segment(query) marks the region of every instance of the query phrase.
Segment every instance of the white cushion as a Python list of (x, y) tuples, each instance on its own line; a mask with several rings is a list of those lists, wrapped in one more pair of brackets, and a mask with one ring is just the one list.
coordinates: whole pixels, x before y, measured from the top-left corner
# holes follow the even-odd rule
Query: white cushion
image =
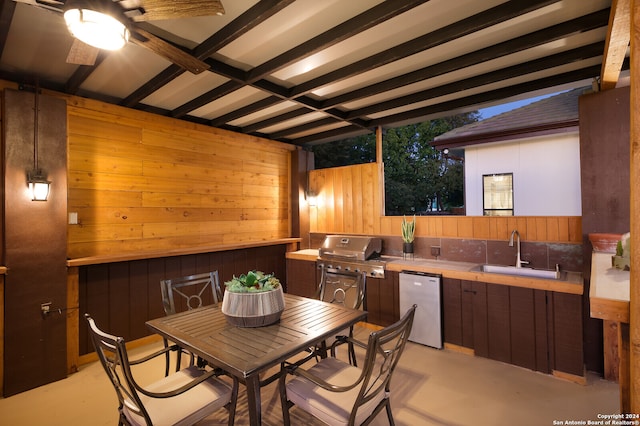
[[(165, 425), (191, 425), (208, 416), (228, 403), (231, 397), (231, 386), (214, 377), (202, 382), (191, 389), (177, 396), (168, 398), (153, 398), (137, 392), (150, 416), (154, 426)], [(203, 371), (193, 366), (170, 375), (144, 388), (153, 392), (164, 392), (174, 390), (202, 375)], [(127, 405), (132, 403), (128, 400), (124, 408), (127, 419), (134, 425), (145, 425), (144, 417), (137, 414)]]
[[(325, 390), (319, 387), (302, 377), (296, 377), (286, 384), (288, 399), (296, 405), (329, 425), (347, 425), (349, 417), (362, 384), (349, 391), (345, 392), (333, 392)], [(361, 370), (333, 357), (329, 357), (321, 360), (308, 370), (312, 374), (332, 384), (341, 386), (353, 384), (360, 376)], [(383, 391), (359, 408), (356, 416), (355, 423), (360, 424), (371, 414), (380, 401), (387, 397)]]

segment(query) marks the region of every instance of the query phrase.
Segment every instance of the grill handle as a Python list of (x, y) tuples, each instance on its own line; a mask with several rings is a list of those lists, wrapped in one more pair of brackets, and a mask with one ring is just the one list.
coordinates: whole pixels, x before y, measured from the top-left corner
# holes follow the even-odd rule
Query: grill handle
[(343, 258), (357, 258), (357, 254), (353, 254), (337, 253), (334, 251), (330, 252), (325, 252), (321, 254), (326, 255), (333, 256)]

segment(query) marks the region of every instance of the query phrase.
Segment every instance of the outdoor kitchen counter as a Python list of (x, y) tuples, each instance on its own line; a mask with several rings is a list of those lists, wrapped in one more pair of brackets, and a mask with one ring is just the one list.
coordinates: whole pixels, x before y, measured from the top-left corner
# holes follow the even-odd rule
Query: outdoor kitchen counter
[[(572, 294), (583, 295), (583, 278), (581, 273), (573, 272), (566, 272), (566, 279), (558, 280), (535, 278), (480, 272), (480, 264), (475, 263), (420, 259), (406, 260), (399, 257), (383, 256), (387, 261), (386, 270), (398, 272), (409, 271), (438, 274), (446, 278), (457, 279), (528, 288)], [(292, 259), (315, 261), (318, 256), (318, 250), (310, 249), (287, 252), (286, 257)]]
[(316, 261), (319, 255), (319, 249), (303, 249), (296, 251), (291, 251), (286, 253), (286, 259), (293, 259), (311, 261)]
[(449, 278), (511, 286), (573, 294), (583, 295), (583, 279), (581, 273), (573, 272), (566, 272), (566, 278), (561, 280), (546, 279), (502, 274), (480, 272), (480, 264), (472, 263), (422, 259), (406, 260), (399, 258), (387, 263), (386, 269), (392, 271), (410, 271), (439, 274), (445, 278)]

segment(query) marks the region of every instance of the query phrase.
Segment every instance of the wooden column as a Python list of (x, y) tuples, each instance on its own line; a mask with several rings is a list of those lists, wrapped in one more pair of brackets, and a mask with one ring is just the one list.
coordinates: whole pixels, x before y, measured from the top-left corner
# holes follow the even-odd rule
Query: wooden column
[[(377, 171), (377, 176), (379, 192), (379, 216), (385, 216), (386, 212), (385, 207), (386, 203), (385, 196), (384, 173), (383, 150), (382, 127), (378, 126), (376, 129), (376, 162), (378, 166)], [(380, 233), (380, 220), (375, 220), (375, 226), (377, 233)]]
[(378, 163), (382, 163), (383, 161), (382, 148), (382, 128), (383, 127), (379, 126), (376, 129), (376, 162)]
[[(4, 89), (3, 119), (4, 223), (4, 261), (8, 271), (5, 277), (4, 296), (8, 302), (4, 304), (4, 359), (5, 367), (4, 372), (3, 395), (7, 397), (66, 377), (66, 311), (67, 205), (67, 106), (65, 100), (47, 95), (35, 96), (34, 92)], [(47, 201), (31, 201), (27, 193), (27, 172), (35, 167), (36, 148), (39, 167), (51, 182), (51, 191)], [(50, 313), (43, 316), (41, 305), (50, 303)]]
[(640, 413), (640, 305), (640, 245), (640, 111), (637, 106), (640, 100), (640, 91), (638, 85), (640, 78), (640, 0), (631, 0), (631, 18), (630, 39), (631, 53), (630, 76), (630, 222), (631, 244), (630, 299), (630, 393), (631, 413)]

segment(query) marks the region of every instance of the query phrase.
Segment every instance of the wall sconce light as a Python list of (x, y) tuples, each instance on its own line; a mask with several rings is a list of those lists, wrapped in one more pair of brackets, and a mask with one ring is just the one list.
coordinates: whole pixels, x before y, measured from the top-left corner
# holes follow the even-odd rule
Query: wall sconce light
[(34, 169), (32, 172), (28, 173), (28, 177), (27, 180), (32, 201), (47, 201), (49, 193), (50, 187), (51, 182), (46, 180), (46, 177), (42, 175), (41, 170)]
[(66, 2), (64, 16), (65, 21), (68, 29), (74, 37), (87, 44), (101, 49), (112, 50), (117, 50), (121, 48), (128, 42), (130, 34), (129, 29), (121, 22), (126, 19), (120, 11), (111, 5), (115, 3), (110, 1), (101, 3), (91, 2), (88, 0), (71, 0)]
[(50, 186), (51, 182), (47, 180), (41, 169), (38, 166), (38, 142), (39, 128), (38, 123), (39, 101), (39, 88), (36, 84), (35, 92), (34, 111), (34, 167), (32, 171), (27, 174), (27, 182), (32, 201), (46, 201), (50, 192)]
[(316, 207), (317, 205), (317, 194), (315, 194), (315, 192), (310, 191), (306, 191), (305, 194), (305, 199), (306, 199), (309, 206), (312, 207)]

